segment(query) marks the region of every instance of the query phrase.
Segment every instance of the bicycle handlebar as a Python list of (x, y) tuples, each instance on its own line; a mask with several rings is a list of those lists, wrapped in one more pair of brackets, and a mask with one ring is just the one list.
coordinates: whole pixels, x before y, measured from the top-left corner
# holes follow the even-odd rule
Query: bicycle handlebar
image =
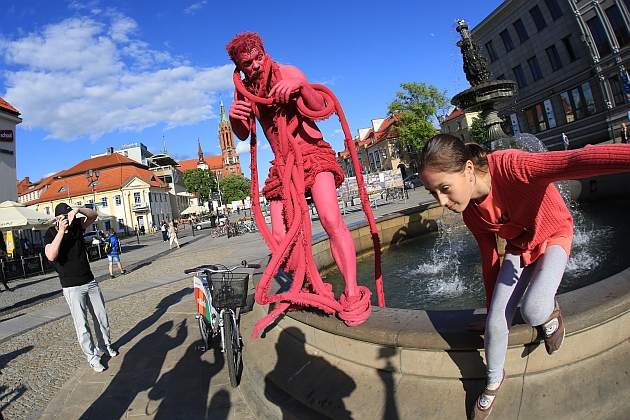
[(248, 264), (244, 259), (240, 265), (235, 266), (231, 268), (228, 268), (224, 266), (219, 266), (210, 264), (206, 265), (202, 265), (197, 267), (184, 270), (184, 274), (189, 274), (195, 272), (206, 270), (217, 273), (226, 272), (231, 272), (238, 268), (252, 268), (257, 269), (262, 266), (259, 264)]

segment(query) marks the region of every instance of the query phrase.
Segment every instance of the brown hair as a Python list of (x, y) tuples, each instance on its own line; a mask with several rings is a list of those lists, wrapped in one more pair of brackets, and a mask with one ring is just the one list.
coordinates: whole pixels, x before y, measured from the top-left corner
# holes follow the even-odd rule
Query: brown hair
[(109, 231), (109, 233), (115, 236), (116, 236), (116, 233), (114, 229), (112, 228), (110, 228)]
[(488, 164), (487, 155), (484, 149), (477, 143), (464, 143), (456, 137), (448, 134), (438, 134), (429, 139), (425, 144), (420, 153), (418, 161), (418, 167), (419, 171), (427, 169), (439, 172), (452, 173), (462, 172), (465, 168), (466, 162), (469, 160), (473, 162), (476, 171), (487, 172), (488, 168)]
[(226, 45), (226, 50), (232, 61), (236, 64), (239, 55), (243, 53), (248, 53), (256, 47), (261, 53), (265, 52), (263, 45), (262, 39), (256, 32), (244, 32), (237, 35)]

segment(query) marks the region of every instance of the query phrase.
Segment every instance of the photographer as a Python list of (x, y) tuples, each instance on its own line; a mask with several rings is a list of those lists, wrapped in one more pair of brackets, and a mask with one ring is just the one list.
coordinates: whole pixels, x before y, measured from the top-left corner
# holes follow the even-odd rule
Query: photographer
[[(114, 358), (119, 353), (111, 347), (108, 319), (101, 290), (91, 271), (87, 255), (87, 249), (83, 239), (83, 231), (95, 221), (98, 215), (96, 211), (86, 208), (72, 209), (67, 203), (59, 203), (55, 209), (56, 225), (47, 230), (44, 237), (45, 255), (53, 264), (59, 276), (64, 296), (69, 306), (80, 346), (87, 358), (91, 368), (97, 372), (101, 372), (105, 369), (100, 362), (99, 350)], [(88, 325), (87, 313), (88, 307), (93, 319), (98, 347), (95, 347)], [(82, 220), (76, 217), (79, 213), (86, 217)]]

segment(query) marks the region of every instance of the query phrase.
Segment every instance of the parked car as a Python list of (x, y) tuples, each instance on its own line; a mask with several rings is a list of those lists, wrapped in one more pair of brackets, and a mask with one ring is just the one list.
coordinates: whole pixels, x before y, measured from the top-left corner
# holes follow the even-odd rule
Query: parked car
[(404, 185), (405, 189), (414, 189), (423, 185), (422, 182), (417, 173), (416, 173), (404, 179)]
[[(196, 223), (193, 223), (192, 227), (195, 229), (199, 230), (212, 227), (212, 219), (211, 217), (207, 217)], [(218, 225), (223, 224), (227, 222), (227, 216), (223, 214), (219, 214), (221, 215), (216, 216), (216, 219), (215, 224)]]

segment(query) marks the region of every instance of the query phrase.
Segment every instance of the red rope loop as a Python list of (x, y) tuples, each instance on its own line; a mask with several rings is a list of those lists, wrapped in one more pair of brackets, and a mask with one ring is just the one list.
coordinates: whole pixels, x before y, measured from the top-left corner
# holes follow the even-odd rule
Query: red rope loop
[[(287, 122), (286, 107), (280, 104), (275, 104), (272, 98), (262, 97), (249, 91), (244, 85), (239, 72), (235, 70), (233, 77), (235, 88), (235, 100), (240, 94), (253, 105), (275, 106), (274, 121), (278, 129), (280, 151), (276, 151), (276, 164), (282, 183), (282, 198), (285, 211), (286, 224), (289, 230), (281, 243), (277, 243), (268, 229), (260, 208), (256, 156), (256, 127), (253, 114), (250, 125), (252, 193), (252, 204), (254, 217), (262, 235), (271, 251), (271, 258), (257, 286), (255, 296), (257, 304), (276, 304), (275, 308), (255, 325), (252, 337), (256, 338), (260, 330), (268, 325), (278, 316), (288, 310), (311, 306), (317, 307), (329, 314), (337, 314), (349, 327), (365, 322), (371, 312), (370, 291), (366, 286), (358, 286), (360, 295), (348, 298), (343, 294), (338, 302), (334, 297), (330, 284), (324, 283), (319, 275), (312, 253), (311, 244), (311, 228), (309, 210), (304, 194), (304, 166), (301, 150), (292, 134), (298, 122), (296, 116)], [(303, 116), (316, 120), (326, 119), (334, 113), (338, 115), (345, 137), (345, 145), (350, 152), (357, 179), (362, 206), (371, 231), (375, 252), (375, 278), (379, 306), (385, 306), (380, 265), (380, 245), (378, 233), (365, 188), (361, 169), (346, 120), (339, 102), (331, 90), (322, 85), (312, 84), (313, 88), (325, 99), (326, 107), (320, 111), (312, 111), (305, 106), (301, 97), (296, 98), (298, 110)], [(271, 294), (271, 281), (280, 268), (293, 270), (293, 281), (288, 292)], [(276, 64), (268, 57), (263, 74), (263, 81), (277, 82), (281, 76)]]

